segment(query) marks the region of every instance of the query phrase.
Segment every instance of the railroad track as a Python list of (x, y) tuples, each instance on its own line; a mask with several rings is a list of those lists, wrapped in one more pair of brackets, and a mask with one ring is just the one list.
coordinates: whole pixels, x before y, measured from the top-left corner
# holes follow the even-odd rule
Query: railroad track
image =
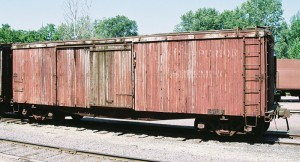
[(12, 159), (28, 161), (45, 161), (54, 162), (63, 160), (64, 161), (107, 161), (134, 161), (138, 162), (143, 161), (152, 161), (148, 159), (139, 159), (125, 156), (121, 156), (109, 154), (106, 154), (81, 150), (65, 148), (61, 147), (56, 147), (45, 145), (39, 144), (20, 141), (15, 140), (3, 139), (0, 138), (0, 155)]
[(165, 137), (166, 138), (179, 138), (183, 140), (183, 141), (188, 140), (194, 140), (199, 138), (199, 134), (191, 127), (179, 126), (173, 126), (162, 124), (144, 123), (132, 121), (118, 121), (107, 119), (84, 119), (78, 122), (76, 121), (66, 119), (65, 121), (59, 124), (54, 124), (50, 122), (40, 123), (32, 123), (29, 121), (22, 121), (21, 119), (11, 118), (1, 118), (1, 122), (9, 124), (16, 124), (20, 125), (27, 124), (36, 127), (59, 127), (62, 129), (66, 128), (67, 129), (74, 129), (77, 131), (91, 131), (94, 133), (106, 134), (110, 133), (114, 133), (118, 136), (122, 136), (122, 135), (126, 136), (129, 134), (139, 137), (144, 138), (149, 136), (153, 136), (158, 137), (157, 139)]
[[(300, 135), (294, 134), (289, 134), (278, 132), (267, 132), (266, 131), (265, 136), (272, 136), (270, 137), (265, 139), (266, 142), (269, 142), (273, 144), (285, 145), (289, 145), (300, 146)], [(269, 140), (272, 139), (271, 141)]]

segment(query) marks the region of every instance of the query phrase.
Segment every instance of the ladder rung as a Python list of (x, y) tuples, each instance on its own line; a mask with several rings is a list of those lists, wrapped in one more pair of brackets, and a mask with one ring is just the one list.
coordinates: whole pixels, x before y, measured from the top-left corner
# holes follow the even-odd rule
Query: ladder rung
[(260, 91), (260, 89), (244, 89), (244, 91)]
[(245, 92), (245, 94), (259, 94), (261, 92)]
[(245, 45), (261, 45), (258, 43), (245, 43)]
[(259, 104), (257, 103), (255, 104), (245, 104), (245, 106), (259, 106)]
[(260, 57), (257, 55), (247, 55), (244, 57)]
[(245, 70), (259, 70), (259, 68), (245, 68)]
[(246, 51), (242, 53), (246, 55), (253, 54), (261, 54), (261, 52), (255, 52), (257, 51), (253, 52), (251, 52), (247, 51), (249, 52)]
[(261, 65), (251, 64), (244, 64), (244, 66), (259, 66)]
[(258, 82), (260, 80), (258, 79), (254, 80), (254, 79), (250, 80), (245, 80), (245, 82)]
[(258, 78), (260, 76), (242, 76), (245, 78)]
[(258, 81), (259, 79), (260, 78), (256, 76), (254, 77), (243, 77), (245, 81)]
[(262, 52), (258, 51), (254, 51), (250, 52), (248, 51), (243, 52), (246, 54), (260, 54)]

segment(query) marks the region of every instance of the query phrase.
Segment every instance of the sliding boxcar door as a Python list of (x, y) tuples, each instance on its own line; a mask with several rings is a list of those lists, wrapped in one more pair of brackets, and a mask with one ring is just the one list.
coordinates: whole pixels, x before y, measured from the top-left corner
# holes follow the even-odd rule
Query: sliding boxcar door
[(133, 108), (132, 102), (133, 98), (132, 73), (132, 58), (131, 45), (104, 45), (102, 46), (97, 46), (91, 49), (90, 60), (91, 84), (90, 96), (90, 100), (91, 106), (110, 107)]
[(76, 107), (85, 108), (89, 107), (89, 98), (88, 94), (89, 86), (89, 49), (85, 48), (65, 48), (61, 49), (57, 49), (57, 106)]

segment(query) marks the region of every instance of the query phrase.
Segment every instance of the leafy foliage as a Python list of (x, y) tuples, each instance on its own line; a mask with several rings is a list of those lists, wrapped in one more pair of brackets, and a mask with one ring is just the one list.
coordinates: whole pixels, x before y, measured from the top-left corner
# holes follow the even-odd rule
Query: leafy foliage
[(288, 48), (289, 44), (289, 28), (287, 24), (287, 23), (284, 22), (281, 26), (279, 30), (282, 31), (278, 34), (277, 41), (275, 44), (275, 49), (277, 57), (278, 58), (288, 58), (287, 53), (289, 46)]
[[(137, 25), (135, 21), (131, 20), (124, 16), (118, 16), (114, 18), (99, 20), (95, 21), (94, 25), (90, 17), (86, 16), (87, 17), (82, 17), (78, 19), (76, 29), (76, 39), (82, 39), (103, 38), (118, 37), (129, 36), (133, 36), (137, 35)], [(35, 31), (15, 30), (11, 28), (9, 24), (2, 24), (2, 27), (0, 27), (0, 43), (25, 43), (46, 41), (67, 40), (74, 40), (74, 26), (71, 24), (62, 23), (57, 27), (53, 24), (48, 24)]]
[(0, 43), (25, 43), (34, 42), (47, 41), (58, 40), (60, 39), (60, 35), (58, 35), (55, 25), (51, 24), (46, 25), (48, 26), (43, 27), (36, 31), (15, 30), (14, 30), (7, 24), (2, 24), (2, 26), (0, 29)]
[(182, 22), (178, 25), (175, 27), (175, 31), (179, 32), (188, 31), (211, 30), (209, 29), (220, 29), (219, 14), (219, 13), (216, 9), (210, 8), (201, 8), (196, 11), (197, 12), (190, 11), (183, 15), (181, 17)]
[(288, 58), (291, 58), (300, 59), (300, 38), (295, 39), (293, 42), (292, 42), (290, 47), (287, 53)]
[(57, 31), (57, 30), (54, 24), (48, 24), (44, 27), (40, 28), (37, 32), (38, 33), (40, 37), (39, 40), (42, 41), (52, 41), (59, 40), (61, 36)]
[(241, 24), (244, 22), (241, 19), (240, 12), (238, 11), (241, 11), (237, 9), (235, 10), (226, 10), (221, 13), (219, 17), (220, 21), (219, 19), (221, 25), (219, 29), (228, 29), (237, 28), (245, 25)]
[(289, 31), (289, 38), (288, 42), (289, 46), (287, 53), (288, 58), (295, 58), (300, 59), (300, 10), (297, 14), (292, 17), (290, 30)]
[(242, 28), (260, 26), (268, 26), (275, 27), (274, 30), (272, 29), (273, 32), (277, 33), (276, 28), (280, 26), (283, 22), (282, 14), (283, 14), (282, 8), (282, 4), (280, 0), (249, 0), (245, 2), (240, 6), (233, 10), (226, 10), (220, 13), (215, 9), (211, 8), (199, 8), (196, 12), (190, 11), (186, 13), (181, 16), (181, 23), (175, 27), (175, 31), (193, 31), (213, 29), (225, 29), (238, 28), (236, 27)]
[(241, 5), (240, 9), (242, 18), (245, 23), (246, 27), (253, 26), (251, 27), (258, 26), (266, 26), (271, 27), (271, 30), (275, 36), (275, 40), (279, 32), (277, 27), (280, 27), (284, 21), (283, 16), (282, 4), (281, 0), (248, 0)]
[(0, 29), (0, 42), (2, 43), (6, 43), (13, 42), (14, 38), (15, 40), (14, 35), (14, 33), (10, 26), (7, 24), (2, 24), (2, 27)]
[(133, 20), (128, 19), (127, 17), (118, 15), (118, 16), (101, 20), (96, 20), (94, 24), (95, 28), (95, 33), (97, 38), (107, 38), (118, 37), (131, 36), (135, 36), (139, 33), (137, 33), (138, 28), (136, 22)]

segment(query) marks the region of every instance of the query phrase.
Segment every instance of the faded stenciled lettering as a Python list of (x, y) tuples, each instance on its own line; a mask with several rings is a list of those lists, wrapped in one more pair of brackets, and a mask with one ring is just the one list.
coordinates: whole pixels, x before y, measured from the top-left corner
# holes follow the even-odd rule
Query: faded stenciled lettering
[(202, 50), (198, 50), (196, 54), (202, 56), (209, 55), (207, 56), (223, 57), (237, 57), (238, 55), (238, 49), (228, 49), (226, 50), (222, 49), (218, 49), (208, 50), (204, 49)]

